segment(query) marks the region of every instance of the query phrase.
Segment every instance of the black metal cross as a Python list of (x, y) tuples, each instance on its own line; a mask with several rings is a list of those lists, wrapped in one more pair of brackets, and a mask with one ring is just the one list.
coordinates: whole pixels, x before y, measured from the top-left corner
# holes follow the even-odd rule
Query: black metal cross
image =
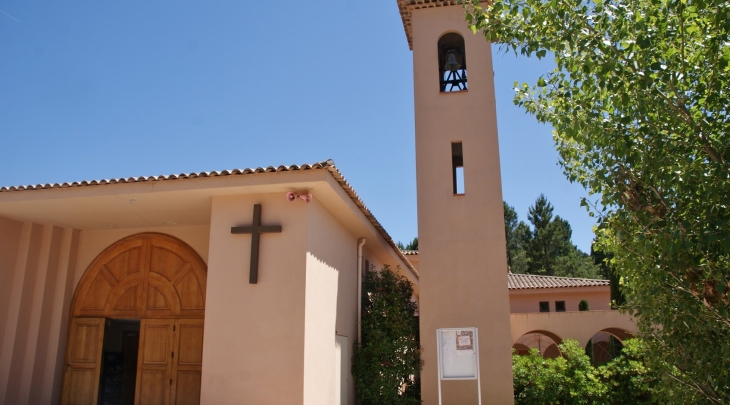
[(250, 271), (249, 284), (257, 284), (260, 234), (265, 233), (278, 233), (282, 232), (282, 227), (278, 225), (268, 226), (261, 226), (261, 204), (255, 204), (254, 207), (253, 222), (251, 226), (233, 227), (231, 229), (231, 234), (251, 234), (252, 236), (250, 260)]

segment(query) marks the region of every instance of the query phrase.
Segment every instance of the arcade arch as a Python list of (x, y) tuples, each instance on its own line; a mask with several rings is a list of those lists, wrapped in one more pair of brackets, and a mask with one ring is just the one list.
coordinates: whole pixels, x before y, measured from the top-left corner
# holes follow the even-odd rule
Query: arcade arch
[[(109, 391), (103, 386), (110, 380), (102, 366), (114, 362), (134, 379), (133, 386), (134, 404), (153, 404), (198, 403), (200, 396), (200, 384), (207, 270), (205, 263), (193, 249), (182, 241), (168, 235), (155, 233), (141, 233), (121, 239), (104, 250), (91, 264), (82, 277), (75, 292), (71, 307), (62, 392), (61, 404), (97, 404), (100, 395)], [(115, 356), (105, 349), (110, 339), (104, 337), (110, 326), (120, 323), (138, 326), (137, 347), (128, 351), (137, 355)]]
[(561, 338), (552, 332), (541, 330), (536, 330), (524, 334), (517, 340), (513, 346), (516, 354), (521, 355), (529, 354), (529, 351), (534, 348), (537, 349), (544, 358), (556, 358), (562, 355), (558, 346), (562, 342)]
[(631, 333), (618, 328), (607, 328), (595, 333), (588, 342), (585, 349), (587, 354), (590, 358), (593, 365), (596, 366), (609, 362), (619, 355), (623, 349), (623, 341), (633, 337)]

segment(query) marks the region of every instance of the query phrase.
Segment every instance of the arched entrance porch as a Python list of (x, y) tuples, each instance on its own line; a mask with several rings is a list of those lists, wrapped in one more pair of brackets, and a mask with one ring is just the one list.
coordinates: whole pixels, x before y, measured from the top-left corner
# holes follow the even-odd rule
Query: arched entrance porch
[(204, 262), (194, 250), (182, 241), (168, 235), (153, 233), (144, 233), (127, 237), (111, 245), (94, 260), (81, 279), (72, 300), (61, 400), (61, 404), (98, 404), (101, 388), (109, 379), (106, 374), (102, 382), (102, 368), (108, 361), (116, 361), (104, 351), (105, 326), (121, 320), (139, 325), (137, 359), (123, 359), (118, 361), (136, 361), (134, 376), (134, 404), (147, 404), (199, 403), (200, 383), (207, 270)]

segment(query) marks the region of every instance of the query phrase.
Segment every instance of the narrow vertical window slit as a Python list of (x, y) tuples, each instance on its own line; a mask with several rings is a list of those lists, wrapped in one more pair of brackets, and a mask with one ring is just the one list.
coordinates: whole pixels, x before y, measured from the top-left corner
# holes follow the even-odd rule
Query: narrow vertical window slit
[(453, 188), (453, 192), (455, 195), (464, 194), (465, 192), (464, 175), (464, 164), (462, 142), (456, 142), (451, 144), (452, 154), (452, 168)]

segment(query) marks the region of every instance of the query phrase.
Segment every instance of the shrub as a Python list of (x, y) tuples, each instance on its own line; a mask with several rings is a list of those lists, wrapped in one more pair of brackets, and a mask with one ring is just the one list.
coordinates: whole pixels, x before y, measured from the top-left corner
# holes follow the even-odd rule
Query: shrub
[(588, 301), (586, 300), (581, 300), (579, 303), (579, 311), (588, 311), (590, 310)]
[(573, 405), (604, 404), (607, 393), (607, 387), (603, 384), (597, 371), (591, 364), (582, 347), (575, 340), (565, 340), (559, 346), (563, 356), (555, 359), (543, 359), (537, 349), (532, 349), (529, 355), (523, 356), (513, 355), (513, 367), (515, 398), (515, 405), (539, 405), (550, 404)]
[(514, 395), (515, 405), (571, 405), (575, 404), (596, 405), (617, 405), (621, 404), (642, 405), (667, 404), (705, 404), (704, 400), (688, 387), (673, 383), (679, 374), (677, 369), (665, 362), (660, 364), (652, 363), (647, 355), (646, 343), (639, 339), (630, 339), (623, 342), (624, 348), (620, 355), (609, 362), (597, 367), (593, 366), (590, 359), (576, 341), (566, 340), (560, 346), (563, 357), (552, 359), (544, 359), (535, 348), (527, 356), (513, 355)]
[(418, 340), (418, 319), (415, 315), (417, 308), (416, 304), (411, 300), (413, 293), (412, 285), (406, 278), (395, 273), (387, 265), (380, 271), (368, 271), (363, 282), (361, 332), (362, 340), (361, 344), (355, 343), (354, 350), (352, 372), (355, 383), (357, 402), (361, 405), (408, 405), (420, 403), (420, 385), (416, 377), (421, 369), (420, 348)]

